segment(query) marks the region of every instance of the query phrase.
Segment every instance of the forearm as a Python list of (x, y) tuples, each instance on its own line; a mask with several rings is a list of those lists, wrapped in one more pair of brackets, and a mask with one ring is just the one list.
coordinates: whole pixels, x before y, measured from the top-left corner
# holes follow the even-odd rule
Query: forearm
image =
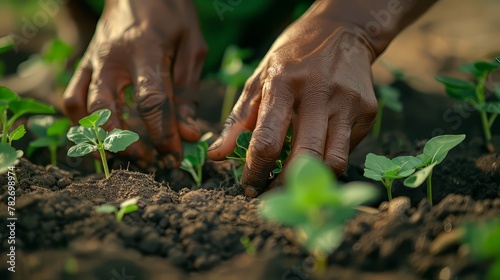
[(410, 24), (431, 7), (438, 0), (317, 0), (317, 9), (323, 10), (324, 14), (336, 20), (345, 22), (354, 25), (356, 30), (367, 39), (373, 50), (376, 57), (381, 54), (397, 34)]

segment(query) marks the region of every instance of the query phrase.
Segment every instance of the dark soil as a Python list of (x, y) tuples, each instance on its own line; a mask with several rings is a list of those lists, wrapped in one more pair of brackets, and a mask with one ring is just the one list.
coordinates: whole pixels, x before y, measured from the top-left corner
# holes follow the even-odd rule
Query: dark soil
[[(82, 177), (80, 172), (68, 171), (52, 165), (41, 167), (23, 159), (16, 168), (18, 182), (16, 194), (16, 274), (7, 271), (6, 253), (10, 245), (6, 241), (7, 231), (2, 230), (0, 279), (267, 279), (482, 279), (488, 264), (472, 260), (460, 240), (460, 227), (464, 222), (484, 220), (500, 215), (500, 156), (486, 152), (474, 124), (478, 122), (475, 115), (465, 118), (458, 130), (440, 120), (450, 101), (442, 97), (419, 95), (419, 102), (410, 91), (403, 100), (408, 108), (403, 115), (383, 114), (387, 124), (384, 128), (385, 133), (378, 142), (369, 137), (353, 152), (349, 169), (343, 177), (343, 181), (362, 180), (364, 158), (368, 152), (390, 155), (418, 153), (423, 146), (422, 140), (431, 137), (434, 130), (421, 125), (430, 115), (421, 116), (407, 104), (425, 103), (436, 116), (428, 122), (448, 133), (458, 133), (462, 130), (469, 131), (465, 142), (450, 152), (449, 158), (436, 168), (433, 176), (434, 190), (434, 207), (427, 202), (425, 187), (408, 189), (396, 183), (391, 203), (385, 201), (385, 189), (379, 184), (381, 198), (372, 211), (360, 211), (357, 216), (346, 224), (344, 241), (328, 258), (328, 266), (323, 272), (297, 243), (291, 229), (263, 221), (258, 214), (258, 199), (249, 199), (241, 195), (241, 187), (232, 184), (228, 163), (206, 165), (204, 185), (197, 189), (185, 173), (179, 170), (164, 172), (156, 170), (152, 173), (125, 170), (128, 164), (117, 162), (109, 180), (96, 176)], [(96, 213), (93, 207), (106, 203), (118, 206), (121, 201), (139, 196), (139, 211), (125, 215), (122, 223), (117, 223), (113, 215)], [(6, 229), (7, 208), (6, 176), (0, 176), (0, 228)], [(249, 255), (240, 240), (248, 236), (257, 252), (255, 256)], [(400, 122), (416, 123), (410, 126), (400, 126)]]

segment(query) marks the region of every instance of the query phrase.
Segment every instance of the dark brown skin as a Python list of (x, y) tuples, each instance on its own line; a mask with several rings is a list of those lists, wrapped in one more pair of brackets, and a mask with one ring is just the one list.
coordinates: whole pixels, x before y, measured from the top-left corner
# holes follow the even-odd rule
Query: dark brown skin
[[(318, 156), (339, 175), (343, 173), (347, 165), (349, 153), (368, 133), (376, 117), (377, 103), (373, 90), (371, 65), (398, 33), (438, 0), (317, 0), (307, 13), (285, 30), (276, 41), (245, 86), (242, 94), (226, 122), (221, 137), (209, 148), (209, 158), (222, 161), (235, 148), (235, 140), (239, 133), (246, 130), (254, 131), (242, 180), (246, 195), (254, 197), (264, 191), (290, 124), (293, 128), (293, 144), (289, 162), (299, 154), (305, 152)], [(196, 113), (188, 98), (174, 98), (172, 87), (182, 88), (181, 94), (193, 92), (198, 81), (206, 50), (190, 0), (164, 0), (148, 1), (116, 0), (107, 2), (107, 7), (91, 44), (65, 95), (66, 112), (75, 121), (92, 111), (102, 108), (110, 108), (114, 112), (109, 128), (126, 126), (120, 118), (121, 98), (125, 85), (132, 83), (137, 87), (137, 102), (155, 147), (161, 155), (177, 155), (173, 162), (179, 163), (181, 152), (180, 139), (195, 141), (200, 133), (189, 121)], [(145, 145), (137, 143), (128, 153), (146, 162), (151, 161)], [(145, 69), (159, 69), (160, 78), (151, 76)]]
[[(247, 155), (242, 182), (246, 196), (255, 197), (264, 191), (268, 182), (269, 172), (273, 169), (280, 152), (289, 124), (293, 126), (293, 137), (292, 150), (287, 163), (301, 153), (310, 153), (320, 158), (340, 176), (347, 167), (349, 152), (366, 136), (375, 120), (377, 112), (377, 101), (373, 91), (371, 64), (401, 30), (436, 1), (338, 0), (317, 0), (310, 10), (281, 34), (246, 84), (242, 94), (226, 122), (221, 137), (209, 148), (209, 157), (215, 160), (221, 160), (234, 149), (236, 138), (241, 131), (254, 130)], [(370, 21), (376, 22), (371, 11), (378, 12), (382, 10), (390, 13), (391, 19), (378, 24), (379, 30)]]
[[(151, 141), (168, 166), (178, 166), (182, 158), (181, 139), (188, 141), (195, 141), (200, 138), (200, 133), (194, 122), (195, 112), (195, 102), (193, 95), (198, 84), (207, 48), (200, 31), (193, 3), (185, 0), (156, 0), (147, 2), (130, 0), (108, 0), (94, 36), (80, 64), (64, 95), (64, 107), (67, 114), (75, 124), (83, 117), (99, 109), (108, 108), (113, 112), (104, 129), (120, 128), (127, 129), (126, 125), (121, 116), (121, 110), (124, 105), (124, 89), (130, 84), (134, 85), (138, 110), (144, 122)], [(137, 159), (142, 166), (147, 166), (153, 159), (154, 154), (143, 142), (137, 142), (125, 151), (128, 157)]]

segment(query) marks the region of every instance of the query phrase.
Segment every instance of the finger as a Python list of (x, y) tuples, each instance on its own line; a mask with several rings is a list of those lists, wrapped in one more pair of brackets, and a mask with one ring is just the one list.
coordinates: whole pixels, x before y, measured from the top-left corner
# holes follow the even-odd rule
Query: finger
[(239, 134), (244, 131), (250, 131), (254, 129), (257, 119), (259, 108), (261, 101), (261, 86), (259, 78), (251, 77), (246, 83), (243, 91), (232, 111), (224, 123), (224, 127), (219, 137), (208, 149), (208, 156), (213, 160), (225, 160), (227, 155), (233, 152), (236, 145), (236, 140)]
[(247, 196), (255, 197), (265, 188), (269, 178), (270, 171), (275, 168), (276, 162), (281, 152), (284, 140), (292, 117), (293, 101), (292, 94), (288, 91), (288, 86), (280, 77), (269, 79), (263, 87), (262, 100), (260, 105), (257, 123), (251, 139), (248, 151), (242, 179), (242, 184)]
[(138, 111), (144, 122), (150, 138), (153, 144), (156, 149), (172, 167), (179, 165), (182, 157), (182, 146), (178, 131), (173, 101), (172, 82), (171, 84), (169, 71), (171, 63), (169, 59), (164, 60), (160, 49), (156, 49), (150, 47), (147, 54), (142, 54), (138, 53), (134, 62), (136, 71), (134, 80), (137, 91), (136, 96)]
[(351, 144), (350, 145), (351, 140), (352, 122), (348, 121), (347, 117), (334, 116), (330, 118), (329, 123), (326, 141), (324, 160), (325, 164), (333, 170), (338, 177), (342, 175), (347, 168), (348, 160)]
[(87, 97), (92, 74), (92, 69), (90, 65), (87, 61), (82, 61), (77, 69), (74, 74), (70, 82), (63, 95), (63, 108), (66, 114), (70, 119), (75, 126), (79, 120), (87, 115)]
[(181, 40), (174, 62), (173, 79), (175, 90), (176, 107), (178, 119), (178, 127), (181, 138), (189, 142), (196, 142), (201, 136), (200, 130), (196, 124), (196, 111), (197, 105), (196, 90), (198, 86), (201, 73), (207, 52), (207, 47), (199, 30), (195, 28), (190, 30)]

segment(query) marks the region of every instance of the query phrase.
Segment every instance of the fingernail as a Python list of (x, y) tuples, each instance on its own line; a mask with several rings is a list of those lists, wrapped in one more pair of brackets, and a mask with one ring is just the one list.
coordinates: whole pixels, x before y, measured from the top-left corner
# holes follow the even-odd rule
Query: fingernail
[(163, 157), (163, 161), (165, 165), (165, 168), (170, 169), (174, 168), (177, 164), (176, 165), (177, 161), (173, 155), (169, 154)]
[(212, 143), (208, 149), (208, 151), (211, 151), (216, 149), (220, 147), (224, 141), (224, 137), (220, 136), (216, 141)]
[(257, 194), (257, 192), (255, 188), (250, 186), (249, 186), (245, 188), (245, 194), (246, 196), (254, 198)]

